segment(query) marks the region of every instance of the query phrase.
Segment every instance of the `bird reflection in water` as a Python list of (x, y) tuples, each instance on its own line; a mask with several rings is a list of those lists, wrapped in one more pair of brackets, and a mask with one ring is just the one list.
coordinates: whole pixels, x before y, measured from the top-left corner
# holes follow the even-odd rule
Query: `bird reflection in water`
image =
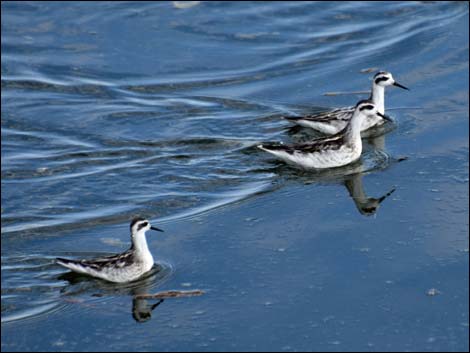
[[(91, 295), (96, 298), (114, 296), (132, 296), (132, 316), (135, 321), (140, 323), (145, 322), (151, 319), (153, 311), (164, 302), (163, 298), (158, 299), (155, 303), (143, 297), (151, 292), (152, 288), (159, 284), (171, 272), (170, 268), (165, 267), (157, 264), (144, 278), (129, 283), (117, 284), (94, 278), (84, 275), (71, 272), (67, 272), (59, 275), (58, 279), (66, 281), (69, 283), (60, 290), (66, 298), (74, 298), (91, 292)], [(76, 303), (80, 301), (66, 299), (67, 301)]]
[(365, 194), (362, 181), (363, 175), (362, 173), (357, 173), (345, 179), (344, 184), (348, 190), (350, 195), (354, 202), (359, 212), (363, 215), (370, 216), (375, 214), (381, 203), (395, 191), (395, 188), (393, 188), (385, 194), (378, 198), (369, 197)]
[(134, 297), (132, 301), (132, 317), (133, 317), (135, 321), (140, 322), (140, 323), (145, 322), (151, 319), (152, 311), (158, 307), (162, 302), (163, 304), (164, 299), (160, 299), (155, 303), (151, 305), (149, 304), (147, 300), (143, 299), (138, 299)]

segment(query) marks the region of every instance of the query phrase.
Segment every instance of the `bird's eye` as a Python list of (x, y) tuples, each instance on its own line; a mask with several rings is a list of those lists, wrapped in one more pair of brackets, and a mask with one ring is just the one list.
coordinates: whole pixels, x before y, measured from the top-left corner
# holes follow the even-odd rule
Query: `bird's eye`
[(366, 106), (362, 106), (360, 109), (360, 111), (365, 110), (372, 110), (374, 107), (371, 105), (364, 105)]

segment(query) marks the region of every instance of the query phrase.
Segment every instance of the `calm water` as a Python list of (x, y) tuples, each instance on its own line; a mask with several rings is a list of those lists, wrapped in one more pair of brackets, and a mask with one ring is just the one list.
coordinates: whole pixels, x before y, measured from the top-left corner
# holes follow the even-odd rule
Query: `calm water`
[[(2, 2), (2, 151), (2, 351), (63, 350), (284, 350), (359, 350), (468, 351), (469, 277), (468, 245), (469, 159), (468, 109), (469, 67), (468, 4), (464, 2), (305, 3), (189, 2), (134, 3), (92, 3)], [(290, 127), (280, 116), (354, 104), (370, 87), (370, 76), (379, 69), (386, 69), (412, 91), (388, 88), (385, 102), (396, 123), (386, 131), (373, 131), (361, 161), (352, 166), (324, 173), (302, 172), (286, 166), (253, 147), (261, 141), (304, 141), (312, 138), (311, 132)], [(121, 251), (129, 245), (128, 224), (133, 215), (147, 216), (166, 232), (149, 236), (150, 247), (159, 262), (154, 271), (139, 283), (118, 286), (93, 280), (72, 278), (52, 261), (57, 256), (88, 257)], [(133, 295), (172, 289), (204, 289), (207, 294), (196, 298), (168, 299), (152, 309), (156, 301), (133, 301)]]

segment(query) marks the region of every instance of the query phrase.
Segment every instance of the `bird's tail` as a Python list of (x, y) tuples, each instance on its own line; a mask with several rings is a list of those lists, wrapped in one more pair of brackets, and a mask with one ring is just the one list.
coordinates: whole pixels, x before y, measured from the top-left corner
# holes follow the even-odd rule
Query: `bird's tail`
[(70, 269), (74, 269), (77, 265), (77, 261), (72, 260), (63, 258), (56, 258), (56, 262), (57, 264), (67, 268)]

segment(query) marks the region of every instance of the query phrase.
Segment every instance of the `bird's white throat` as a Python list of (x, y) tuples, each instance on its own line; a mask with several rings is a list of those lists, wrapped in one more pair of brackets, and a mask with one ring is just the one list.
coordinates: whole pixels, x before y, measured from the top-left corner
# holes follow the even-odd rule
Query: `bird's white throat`
[(135, 233), (132, 237), (133, 244), (136, 251), (142, 254), (150, 253), (149, 249), (148, 248), (146, 237), (146, 231), (147, 230), (143, 229)]
[(381, 114), (385, 114), (384, 107), (384, 105), (385, 87), (381, 86), (377, 84), (373, 84), (372, 91), (372, 100), (377, 109)]

